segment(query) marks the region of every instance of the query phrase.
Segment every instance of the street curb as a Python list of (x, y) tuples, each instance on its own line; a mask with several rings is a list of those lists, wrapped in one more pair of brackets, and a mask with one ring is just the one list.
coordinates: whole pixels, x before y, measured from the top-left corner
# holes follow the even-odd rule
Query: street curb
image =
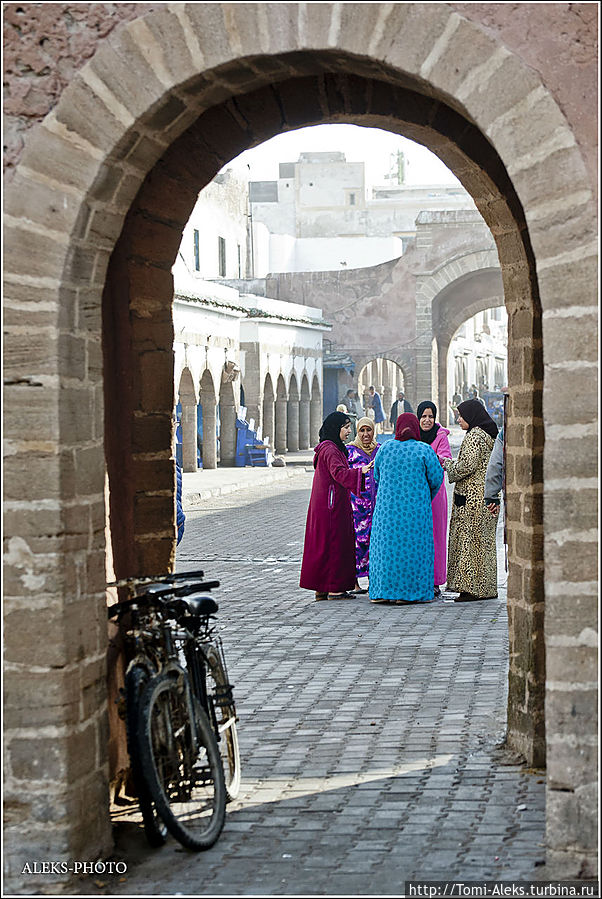
[(192, 510), (202, 502), (211, 498), (230, 494), (247, 489), (274, 483), (292, 478), (301, 474), (305, 474), (311, 470), (302, 465), (288, 467), (272, 470), (269, 475), (263, 475), (254, 483), (249, 480), (242, 481), (231, 484), (213, 486), (201, 491), (184, 493), (182, 497), (183, 510)]

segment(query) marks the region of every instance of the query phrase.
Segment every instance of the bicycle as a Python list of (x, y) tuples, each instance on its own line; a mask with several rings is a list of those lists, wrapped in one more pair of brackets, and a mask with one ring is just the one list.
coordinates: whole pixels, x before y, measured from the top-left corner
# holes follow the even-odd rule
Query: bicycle
[(218, 586), (220, 582), (202, 583), (203, 572), (190, 572), (157, 578), (128, 579), (109, 586), (143, 587), (144, 592), (111, 607), (108, 614), (121, 620), (130, 611), (133, 621), (128, 633), (136, 651), (126, 673), (126, 723), (128, 727), (128, 747), (147, 839), (154, 847), (165, 841), (165, 827), (184, 845), (195, 851), (209, 848), (218, 838), (224, 823), (226, 801), (236, 797), (240, 784), (240, 759), (236, 726), (236, 711), (221, 641), (210, 622), (219, 608), (211, 596), (190, 595)]

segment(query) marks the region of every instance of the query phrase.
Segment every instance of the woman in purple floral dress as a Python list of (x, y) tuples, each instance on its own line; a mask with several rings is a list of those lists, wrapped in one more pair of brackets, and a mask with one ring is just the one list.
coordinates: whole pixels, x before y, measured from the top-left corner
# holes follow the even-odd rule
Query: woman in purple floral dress
[[(362, 589), (357, 578), (369, 576), (369, 546), (372, 518), (376, 496), (376, 488), (372, 468), (365, 476), (365, 489), (358, 495), (351, 493), (351, 501), (356, 539), (355, 543), (356, 553), (356, 578), (355, 593), (368, 593), (367, 589)], [(374, 423), (368, 416), (358, 419), (357, 426), (357, 435), (354, 441), (347, 444), (348, 460), (351, 468), (363, 466), (373, 461), (378, 450), (379, 446), (375, 440), (375, 428)]]

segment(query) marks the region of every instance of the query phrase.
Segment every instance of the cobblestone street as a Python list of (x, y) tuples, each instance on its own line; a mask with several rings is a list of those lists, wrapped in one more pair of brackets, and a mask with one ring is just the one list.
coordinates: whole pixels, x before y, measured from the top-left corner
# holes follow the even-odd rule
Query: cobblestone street
[(238, 709), (243, 781), (240, 797), (228, 806), (225, 828), (215, 848), (194, 856), (170, 838), (164, 849), (149, 850), (137, 825), (119, 824), (116, 856), (129, 861), (129, 874), (120, 882), (109, 882), (97, 892), (140, 895), (403, 895), (405, 881), (413, 879), (510, 880), (535, 879), (544, 854), (544, 773), (525, 769), (499, 745), (504, 736), (507, 665), (507, 626), (504, 588), (498, 600), (458, 605), (444, 598), (422, 607), (372, 606), (366, 596), (343, 602), (313, 602), (313, 595), (297, 586), (311, 473), (300, 473), (286, 482), (204, 501), (202, 511), (188, 513), (185, 536), (178, 553), (178, 570), (203, 567), (207, 577), (219, 579), (220, 622)]

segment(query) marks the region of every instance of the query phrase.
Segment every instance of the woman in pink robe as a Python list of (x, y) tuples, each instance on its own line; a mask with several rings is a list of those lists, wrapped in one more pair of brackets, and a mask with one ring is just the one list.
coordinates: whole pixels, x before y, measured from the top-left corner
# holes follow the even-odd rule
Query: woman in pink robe
[(326, 418), (320, 432), (320, 442), (315, 449), (314, 464), (315, 472), (307, 517), (300, 583), (301, 588), (315, 590), (315, 600), (356, 598), (347, 591), (353, 589), (356, 581), (355, 558), (355, 534), (350, 496), (351, 491), (358, 495), (364, 487), (364, 476), (374, 463), (355, 469), (350, 469), (344, 441), (349, 437), (351, 426), (349, 417), (342, 412), (334, 412)]
[[(445, 481), (440, 488), (432, 502), (434, 545), (434, 590), (435, 596), (440, 595), (440, 586), (447, 581), (447, 532), (448, 510)], [(431, 401), (424, 401), (418, 405), (417, 414), (419, 420), (421, 441), (428, 443), (438, 456), (452, 458), (449, 440), (450, 431), (435, 421), (437, 414), (436, 405)]]

